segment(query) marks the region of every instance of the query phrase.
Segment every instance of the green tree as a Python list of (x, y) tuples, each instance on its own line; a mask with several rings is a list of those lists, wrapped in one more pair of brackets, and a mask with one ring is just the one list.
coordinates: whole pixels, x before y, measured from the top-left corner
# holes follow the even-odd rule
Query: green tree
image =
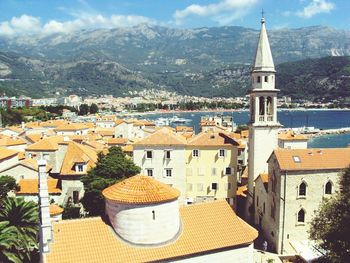
[(22, 259), (20, 255), (16, 252), (16, 248), (21, 247), (21, 242), (17, 238), (17, 231), (15, 227), (8, 227), (6, 226), (6, 222), (0, 222), (0, 262), (22, 262)]
[(89, 112), (89, 106), (86, 104), (81, 104), (79, 107), (79, 115), (87, 115)]
[[(39, 217), (38, 214), (38, 205), (33, 202), (27, 202), (22, 198), (7, 197), (2, 200), (2, 207), (0, 211), (0, 218), (1, 234), (3, 239), (8, 238), (8, 232), (18, 241), (14, 243), (9, 239), (10, 244), (7, 249), (13, 252), (17, 257), (21, 259), (21, 262), (32, 262), (38, 251), (38, 240), (37, 242)], [(13, 257), (9, 258), (10, 254), (0, 253), (0, 257), (7, 257), (11, 261), (16, 262)]]
[[(12, 190), (16, 190), (17, 188), (16, 179), (10, 176), (0, 176), (0, 200), (1, 200), (6, 197), (8, 192)], [(0, 202), (0, 206), (1, 208), (1, 204)]]
[(310, 232), (310, 238), (316, 241), (323, 250), (326, 251), (326, 255), (322, 262), (350, 262), (350, 183), (350, 168), (347, 168), (340, 177), (340, 191), (336, 193), (332, 198), (324, 200), (315, 215), (311, 223)]
[(94, 114), (98, 112), (99, 111), (98, 106), (94, 103), (93, 102), (90, 106), (89, 111), (91, 114)]
[(81, 179), (84, 185), (85, 192), (84, 196), (82, 200), (84, 207), (90, 216), (103, 215), (104, 211), (104, 199), (102, 195), (102, 190), (108, 187), (125, 178), (130, 177), (139, 173), (141, 169), (133, 163), (133, 161), (128, 158), (121, 149), (120, 147), (111, 147), (108, 154), (104, 155), (100, 155), (97, 163), (95, 167), (89, 171), (87, 175)]

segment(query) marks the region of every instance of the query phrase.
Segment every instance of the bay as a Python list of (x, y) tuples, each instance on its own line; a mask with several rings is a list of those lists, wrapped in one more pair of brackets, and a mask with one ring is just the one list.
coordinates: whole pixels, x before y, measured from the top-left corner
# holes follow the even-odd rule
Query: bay
[[(321, 129), (332, 129), (337, 128), (350, 127), (350, 111), (344, 110), (283, 110), (278, 112), (278, 120), (286, 128), (290, 127), (294, 128), (296, 127), (309, 126)], [(166, 113), (146, 114), (139, 117), (155, 120), (161, 117), (166, 118), (170, 118), (174, 116), (181, 118), (190, 119), (185, 125), (193, 127), (196, 133), (198, 133), (200, 129), (199, 124), (202, 116), (212, 116), (216, 114), (221, 114), (231, 116), (233, 116), (234, 122), (238, 125), (243, 125), (247, 123), (249, 119), (249, 111), (244, 111), (220, 112), (186, 112)], [(311, 148), (322, 148), (345, 147), (350, 143), (350, 134), (341, 134), (339, 135), (326, 135), (310, 139), (308, 146)], [(176, 127), (174, 126), (180, 125), (172, 123), (171, 126)]]

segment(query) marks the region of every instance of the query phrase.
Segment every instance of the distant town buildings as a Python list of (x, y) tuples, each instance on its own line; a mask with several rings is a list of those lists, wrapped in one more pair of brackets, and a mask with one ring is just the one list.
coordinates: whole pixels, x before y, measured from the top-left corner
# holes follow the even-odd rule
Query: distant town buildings
[(25, 107), (27, 108), (33, 106), (33, 102), (31, 98), (26, 97), (22, 97), (22, 96), (18, 98), (14, 97), (1, 96), (0, 99), (0, 108), (8, 108)]

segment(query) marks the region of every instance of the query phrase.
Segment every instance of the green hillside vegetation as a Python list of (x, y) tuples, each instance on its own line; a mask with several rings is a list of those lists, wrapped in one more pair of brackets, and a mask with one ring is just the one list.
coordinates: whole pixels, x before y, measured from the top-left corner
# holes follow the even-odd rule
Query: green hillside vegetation
[[(209, 97), (226, 97), (243, 96), (247, 94), (251, 86), (250, 79), (250, 65), (237, 64), (219, 67), (212, 70), (194, 72), (177, 70), (148, 71), (133, 71), (116, 62), (108, 61), (100, 61), (96, 62), (83, 60), (67, 62), (59, 61), (49, 61), (20, 56), (13, 53), (0, 53), (0, 77), (4, 81), (0, 81), (0, 92), (4, 92), (8, 95), (27, 95), (34, 98), (41, 97), (53, 97), (57, 91), (61, 95), (77, 94), (82, 96), (108, 94), (119, 96), (129, 95), (130, 91), (149, 89), (165, 89), (171, 91), (175, 91), (180, 94)], [(341, 100), (350, 97), (350, 57), (327, 57), (316, 59), (308, 59), (277, 64), (276, 87), (281, 90), (280, 95), (290, 96), (294, 99), (307, 99), (317, 101)]]
[(276, 85), (281, 91), (281, 95), (288, 95), (294, 98), (302, 99), (319, 100), (325, 99), (325, 101), (334, 100), (332, 99), (342, 100), (346, 98), (350, 98), (350, 57), (325, 57), (318, 59), (308, 59), (300, 61), (284, 63), (277, 66), (277, 81)]

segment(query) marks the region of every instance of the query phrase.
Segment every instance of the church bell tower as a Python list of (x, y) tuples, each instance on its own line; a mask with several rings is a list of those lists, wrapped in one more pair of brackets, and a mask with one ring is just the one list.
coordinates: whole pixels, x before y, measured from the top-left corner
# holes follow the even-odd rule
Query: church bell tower
[(268, 173), (268, 168), (267, 161), (271, 153), (278, 145), (278, 130), (281, 126), (277, 119), (277, 95), (278, 91), (275, 87), (275, 69), (271, 51), (265, 26), (265, 20), (262, 16), (260, 34), (255, 57), (251, 72), (252, 88), (250, 94), (250, 111), (248, 147), (249, 151), (248, 162), (248, 192), (246, 208), (246, 213), (247, 219), (252, 219), (252, 214), (254, 210), (254, 181), (260, 173)]

